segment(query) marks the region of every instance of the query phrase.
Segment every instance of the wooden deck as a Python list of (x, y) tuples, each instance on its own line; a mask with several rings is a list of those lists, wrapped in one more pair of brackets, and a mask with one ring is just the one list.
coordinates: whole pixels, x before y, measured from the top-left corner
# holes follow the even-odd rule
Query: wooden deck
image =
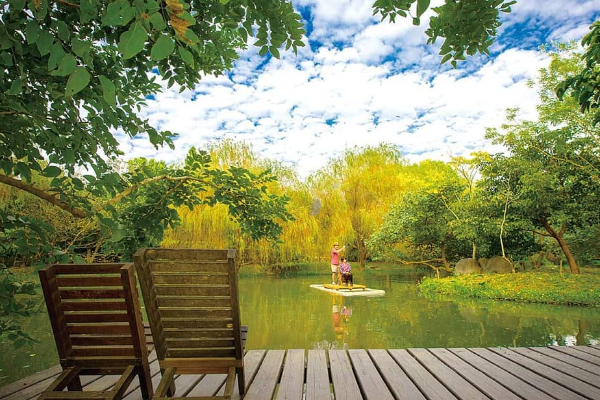
[[(245, 356), (247, 391), (245, 400), (292, 399), (364, 399), (445, 399), (600, 399), (600, 346), (583, 346), (563, 347), (552, 346), (539, 348), (479, 348), (364, 350), (360, 349), (342, 350), (249, 350)], [(35, 398), (61, 371), (57, 366), (0, 388), (0, 400), (25, 400)], [(224, 391), (225, 375), (185, 376), (176, 378), (176, 396), (209, 396)], [(85, 390), (109, 389), (117, 378), (113, 376), (90, 376), (81, 378)], [(160, 377), (156, 356), (151, 354), (151, 369), (155, 389)], [(140, 399), (141, 393), (134, 380), (125, 398), (129, 400)]]

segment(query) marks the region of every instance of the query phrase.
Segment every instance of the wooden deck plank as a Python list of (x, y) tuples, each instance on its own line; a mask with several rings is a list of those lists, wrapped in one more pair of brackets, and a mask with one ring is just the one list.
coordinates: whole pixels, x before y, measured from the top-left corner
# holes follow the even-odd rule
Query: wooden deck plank
[[(373, 399), (378, 400), (395, 399), (465, 399), (486, 398), (513, 400), (519, 397), (530, 400), (554, 399), (600, 399), (600, 357), (594, 355), (598, 350), (590, 346), (557, 347), (551, 346), (538, 348), (441, 349), (379, 350), (329, 350), (331, 374), (327, 370), (327, 350), (309, 350), (307, 361), (303, 349), (281, 350), (251, 350), (244, 357), (247, 389), (246, 399), (271, 399), (275, 394), (278, 399), (303, 399), (311, 400), (330, 399), (333, 393), (337, 399)], [(56, 377), (60, 367), (56, 366), (9, 385), (3, 389), (3, 400), (24, 400), (36, 398)], [(223, 395), (225, 375), (176, 375), (177, 396)], [(84, 390), (110, 388), (118, 376), (81, 376)], [(142, 400), (136, 377), (126, 393), (125, 400)], [(156, 358), (152, 355), (150, 366), (154, 389), (158, 386), (161, 376)], [(241, 400), (235, 384), (233, 400)]]
[(499, 355), (487, 349), (475, 348), (468, 349), (490, 362), (518, 377), (552, 397), (559, 400), (576, 399), (580, 400), (585, 398), (583, 396), (579, 395), (552, 381), (542, 376), (523, 367), (518, 364)]
[(304, 377), (305, 353), (304, 349), (292, 349), (287, 351), (287, 354), (276, 399), (279, 400), (302, 400), (303, 393)]
[(543, 376), (524, 367), (488, 349), (476, 348), (470, 348), (469, 350), (488, 361), (509, 372), (519, 378), (523, 380), (552, 397), (560, 400), (565, 399), (583, 399), (584, 397)]
[(567, 374), (563, 371), (557, 370), (546, 365), (538, 361), (533, 360), (525, 356), (507, 348), (492, 348), (491, 350), (519, 364), (524, 367), (535, 371), (539, 374), (575, 392), (592, 399), (600, 399), (600, 389), (597, 388)]
[(426, 369), (405, 350), (401, 349), (388, 350), (390, 354), (414, 383), (429, 400), (444, 400), (455, 399), (457, 398)]
[[(251, 350), (246, 354), (244, 358), (245, 380), (245, 392), (247, 391), (257, 373), (260, 366), (266, 354), (266, 350)], [(234, 387), (234, 392), (232, 398), (235, 400), (240, 400), (239, 389), (236, 378), (236, 383)], [(224, 385), (219, 391), (218, 395), (224, 395)]]
[(446, 349), (440, 348), (428, 349), (434, 355), (470, 383), (487, 396), (493, 399), (505, 400), (518, 400), (519, 396), (516, 395), (490, 377), (481, 372)]
[(596, 357), (600, 358), (600, 351), (598, 351), (598, 350), (588, 346), (573, 346), (573, 348), (579, 351), (581, 351)]
[(376, 367), (395, 398), (403, 400), (403, 399), (412, 400), (425, 400), (425, 397), (405, 373), (392, 358), (386, 350), (380, 349), (367, 350), (375, 364)]
[(447, 349), (453, 354), (460, 358), (487, 376), (492, 377), (501, 384), (524, 399), (537, 400), (543, 400), (548, 398), (547, 394), (537, 389), (533, 386), (506, 371), (498, 366), (491, 363), (477, 355), (467, 349), (461, 348), (455, 349)]
[(595, 375), (593, 380), (597, 379), (600, 374), (600, 365), (599, 365), (583, 360), (568, 353), (564, 353), (551, 349), (547, 347), (536, 347), (532, 348), (529, 348), (533, 351), (540, 353), (544, 355), (569, 364), (582, 369)]
[[(15, 399), (22, 400), (36, 398), (57, 378), (57, 376), (53, 376), (45, 380), (32, 385), (21, 391), (14, 393), (2, 400), (10, 400)], [(81, 382), (84, 387), (90, 383), (102, 377), (101, 376), (93, 375), (86, 376), (81, 376)]]
[(411, 355), (419, 360), (432, 374), (436, 376), (438, 380), (459, 398), (472, 400), (479, 399), (483, 400), (489, 398), (437, 358), (426, 349), (408, 349), (408, 351)]
[(593, 356), (588, 353), (580, 351), (573, 347), (549, 346), (547, 349), (555, 352), (568, 355), (575, 358), (580, 359), (586, 362), (595, 366), (600, 366), (600, 357)]
[(61, 365), (57, 365), (53, 367), (37, 373), (25, 378), (15, 382), (11, 383), (0, 388), (0, 400), (10, 395), (30, 386), (46, 380), (50, 378), (58, 376), (62, 371)]
[(29, 386), (24, 387), (23, 389), (17, 392), (14, 392), (9, 395), (2, 398), (2, 400), (19, 400), (28, 399), (34, 397), (38, 397), (40, 393), (44, 390), (56, 379), (57, 375), (53, 375), (44, 380), (35, 383)]
[(246, 400), (259, 400), (270, 399), (273, 395), (277, 383), (279, 379), (285, 354), (285, 350), (269, 350), (266, 355), (249, 389), (244, 398)]
[(318, 400), (331, 398), (330, 384), (329, 380), (326, 354), (324, 350), (308, 350), (308, 357), (306, 375), (306, 400)]
[(224, 384), (226, 380), (226, 374), (206, 374), (200, 380), (196, 381), (193, 387), (189, 388), (188, 394), (186, 395), (190, 397), (195, 396), (215, 396), (218, 391)]
[(558, 360), (552, 357), (528, 348), (511, 348), (509, 350), (557, 370), (564, 374), (566, 374), (597, 387), (600, 387), (600, 382), (593, 382), (597, 380), (598, 375), (582, 369), (566, 362), (562, 360)]
[(363, 399), (360, 390), (360, 388), (353, 372), (351, 363), (345, 350), (332, 350), (328, 351), (330, 363), (331, 377), (334, 393), (336, 399), (359, 400)]
[(382, 378), (379, 374), (375, 365), (366, 350), (360, 349), (348, 350), (348, 354), (350, 358), (356, 377), (364, 398), (369, 399), (394, 400), (393, 396)]

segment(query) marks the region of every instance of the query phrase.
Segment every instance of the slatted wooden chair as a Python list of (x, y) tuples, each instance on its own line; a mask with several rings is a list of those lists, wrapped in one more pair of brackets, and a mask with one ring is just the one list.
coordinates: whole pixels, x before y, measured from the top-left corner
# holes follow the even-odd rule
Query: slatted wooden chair
[(144, 248), (135, 253), (134, 260), (154, 339), (155, 348), (163, 376), (155, 393), (155, 399), (162, 399), (174, 392), (174, 374), (227, 374), (224, 396), (215, 398), (230, 399), (232, 394), (237, 373), (240, 394), (244, 393), (245, 388), (242, 339), (240, 321), (235, 250), (165, 249), (157, 248)]
[[(78, 398), (121, 399), (127, 388), (137, 374), (139, 380), (143, 399), (151, 399), (153, 390), (148, 360), (148, 352), (141, 315), (133, 264), (113, 263), (109, 264), (57, 264), (38, 271), (63, 371), (53, 383), (40, 395), (39, 399), (73, 399)], [(114, 375), (122, 375), (111, 390), (103, 392), (82, 391), (79, 375)]]

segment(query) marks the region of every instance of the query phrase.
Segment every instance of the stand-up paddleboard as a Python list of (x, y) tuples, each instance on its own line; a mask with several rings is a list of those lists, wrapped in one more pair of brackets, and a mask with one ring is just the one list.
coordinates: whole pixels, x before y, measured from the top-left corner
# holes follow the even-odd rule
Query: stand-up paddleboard
[(386, 292), (382, 290), (368, 288), (364, 285), (355, 285), (351, 286), (328, 284), (314, 284), (309, 287), (328, 292), (335, 293), (344, 296), (383, 296)]

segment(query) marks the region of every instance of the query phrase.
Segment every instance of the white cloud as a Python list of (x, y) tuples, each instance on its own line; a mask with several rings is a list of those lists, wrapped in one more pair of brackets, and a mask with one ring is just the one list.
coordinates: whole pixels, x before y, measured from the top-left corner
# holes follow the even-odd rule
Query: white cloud
[[(427, 158), (448, 159), (450, 155), (468, 155), (472, 150), (497, 149), (484, 139), (485, 128), (501, 125), (507, 107), (520, 107), (525, 118), (536, 118), (537, 93), (526, 85), (549, 60), (539, 51), (498, 46), (502, 51), (493, 59), (478, 57), (467, 61), (464, 69), (454, 70), (446, 66), (440, 66), (436, 48), (425, 45), (424, 27), (413, 27), (409, 20), (400, 19), (396, 24), (375, 24), (370, 2), (354, 0), (301, 0), (295, 5), (311, 8), (313, 30), (308, 38), (314, 47), (301, 48), (297, 57), (288, 51), (280, 60), (258, 57), (256, 48), (245, 51), (230, 76), (206, 77), (192, 90), (179, 93), (178, 88), (168, 89), (149, 102), (141, 114), (155, 126), (180, 133), (174, 152), (167, 149), (155, 150), (148, 141), (119, 137), (123, 149), (128, 157), (142, 156), (170, 160), (182, 159), (190, 146), (201, 147), (212, 140), (230, 138), (247, 142), (261, 156), (281, 160), (305, 176), (323, 166), (347, 147), (377, 145), (381, 143), (396, 144), (410, 160), (417, 161)], [(583, 11), (600, 10), (599, 0), (579, 2), (572, 0), (568, 2), (520, 0), (506, 24), (527, 23), (549, 27), (551, 37), (563, 38), (581, 35), (590, 17)], [(330, 44), (341, 39), (347, 44), (342, 48)]]

